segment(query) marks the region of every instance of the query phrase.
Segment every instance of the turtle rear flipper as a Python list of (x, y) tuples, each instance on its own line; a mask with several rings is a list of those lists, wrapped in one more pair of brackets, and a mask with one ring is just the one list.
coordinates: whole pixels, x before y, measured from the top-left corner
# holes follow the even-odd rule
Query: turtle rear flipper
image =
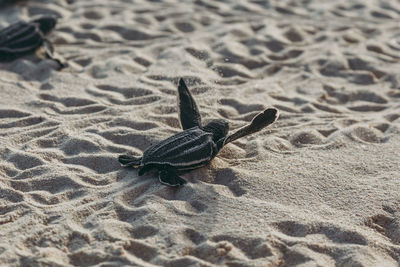
[(166, 169), (164, 170), (160, 170), (159, 173), (159, 179), (161, 183), (166, 185), (173, 186), (180, 186), (185, 184), (186, 182), (186, 180), (185, 180), (176, 174), (175, 170), (170, 169)]
[(120, 155), (118, 158), (118, 160), (123, 167), (132, 167), (137, 168), (141, 166), (141, 157), (136, 157), (128, 155)]
[(201, 127), (201, 116), (195, 101), (192, 96), (185, 83), (182, 77), (179, 81), (178, 90), (178, 112), (182, 128), (185, 130), (196, 126)]
[(224, 141), (223, 145), (224, 145), (237, 139), (251, 134), (259, 131), (265, 127), (275, 122), (279, 115), (279, 113), (277, 109), (273, 108), (269, 108), (258, 114), (254, 117), (250, 124), (243, 127), (238, 130), (234, 133), (228, 136)]

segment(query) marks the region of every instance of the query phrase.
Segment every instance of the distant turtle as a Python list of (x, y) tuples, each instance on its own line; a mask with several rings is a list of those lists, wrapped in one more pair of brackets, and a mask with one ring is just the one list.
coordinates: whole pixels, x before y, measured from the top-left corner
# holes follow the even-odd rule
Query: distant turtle
[(28, 22), (24, 21), (19, 21), (3, 29), (0, 29), (0, 61), (10, 61), (22, 56), (33, 52), (43, 45), (47, 57), (54, 60), (60, 64), (60, 67), (64, 67), (67, 65), (59, 59), (55, 57), (53, 46), (45, 37), (46, 35), (50, 33), (57, 23), (57, 19), (53, 16), (46, 15), (35, 18)]
[(223, 146), (237, 139), (259, 131), (275, 121), (278, 116), (278, 110), (274, 108), (269, 108), (258, 114), (254, 117), (251, 123), (241, 128), (232, 134), (227, 136), (229, 128), (228, 122), (221, 119), (217, 119), (213, 120), (203, 127), (201, 121), (201, 117), (196, 104), (183, 79), (180, 79), (178, 89), (178, 111), (181, 124), (183, 131), (172, 136), (152, 146), (145, 150), (142, 157), (136, 157), (128, 155), (121, 155), (118, 159), (122, 166), (129, 167), (139, 168), (139, 177), (151, 169), (157, 169), (159, 172), (159, 179), (161, 183), (172, 186), (177, 186), (182, 185), (187, 182), (177, 175), (177, 171), (194, 169), (204, 166), (212, 160)]

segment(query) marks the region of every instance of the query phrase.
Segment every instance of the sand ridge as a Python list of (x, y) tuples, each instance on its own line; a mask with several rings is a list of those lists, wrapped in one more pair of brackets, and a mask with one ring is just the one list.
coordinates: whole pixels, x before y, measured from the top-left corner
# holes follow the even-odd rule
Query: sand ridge
[[(54, 61), (44, 59), (42, 51), (8, 63), (0, 63), (0, 197), (0, 263), (4, 265), (101, 266), (214, 266), (397, 266), (400, 259), (399, 131), (400, 123), (399, 29), (400, 5), (392, 1), (202, 1), (134, 1), (79, 1), (48, 0), (36, 1), (0, 2), (0, 27), (41, 14), (53, 14), (60, 18), (56, 29), (49, 37), (58, 53), (68, 61), (70, 67), (59, 72)], [(155, 172), (138, 178), (136, 170), (120, 168), (116, 156), (127, 152), (139, 155), (150, 145), (180, 131), (176, 104), (177, 82), (182, 76), (195, 97), (205, 122), (214, 118), (227, 118), (233, 130), (246, 124), (260, 111), (272, 105), (280, 110), (279, 120), (262, 132), (236, 141), (224, 148), (209, 166), (183, 174), (189, 183), (178, 190), (161, 185)]]

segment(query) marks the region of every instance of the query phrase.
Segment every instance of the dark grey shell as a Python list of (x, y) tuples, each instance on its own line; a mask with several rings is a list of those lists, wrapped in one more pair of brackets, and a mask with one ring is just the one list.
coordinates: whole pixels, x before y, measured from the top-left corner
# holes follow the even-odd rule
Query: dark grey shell
[(10, 60), (22, 54), (29, 53), (35, 51), (38, 47), (42, 45), (43, 41), (43, 37), (41, 34), (37, 25), (32, 23), (23, 22), (21, 21), (10, 26), (4, 29), (0, 30), (0, 60)]
[(34, 51), (43, 44), (44, 40), (43, 33), (40, 31), (39, 24), (34, 22), (28, 22), (20, 21), (0, 30), (0, 60), (12, 60), (22, 55), (30, 53)]
[(206, 132), (198, 127), (194, 127), (183, 131), (161, 142), (150, 147), (144, 151), (142, 159), (142, 165), (169, 165), (179, 170), (187, 170), (197, 168), (207, 164), (211, 160), (214, 158), (218, 151), (217, 147), (212, 138), (212, 133)]

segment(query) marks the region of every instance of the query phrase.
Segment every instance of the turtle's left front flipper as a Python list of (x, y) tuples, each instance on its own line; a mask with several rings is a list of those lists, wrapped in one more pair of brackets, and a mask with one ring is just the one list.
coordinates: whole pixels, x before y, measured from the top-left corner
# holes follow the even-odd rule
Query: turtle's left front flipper
[(159, 171), (159, 178), (160, 182), (166, 185), (173, 186), (180, 186), (185, 184), (186, 182), (187, 181), (177, 175), (175, 170), (171, 168), (167, 168)]
[(47, 58), (51, 59), (55, 61), (59, 64), (61, 70), (62, 69), (68, 67), (68, 63), (62, 57), (55, 53), (54, 48), (50, 41), (49, 41), (46, 39), (44, 39), (43, 46), (44, 47)]
[(196, 126), (201, 127), (201, 116), (195, 101), (187, 87), (182, 77), (179, 81), (178, 90), (178, 111), (179, 117), (183, 130), (185, 130)]

